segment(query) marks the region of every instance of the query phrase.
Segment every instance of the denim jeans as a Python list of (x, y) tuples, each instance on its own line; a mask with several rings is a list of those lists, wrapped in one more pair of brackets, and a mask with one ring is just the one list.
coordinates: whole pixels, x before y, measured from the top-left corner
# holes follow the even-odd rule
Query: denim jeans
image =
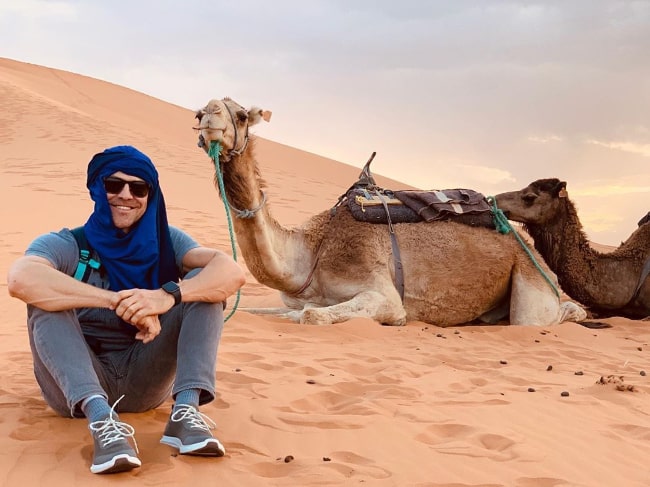
[(106, 397), (111, 405), (124, 394), (116, 408), (117, 412), (141, 412), (157, 407), (171, 395), (190, 388), (201, 389), (200, 405), (214, 400), (217, 351), (223, 327), (223, 303), (190, 302), (177, 305), (160, 317), (161, 332), (152, 342), (145, 344), (133, 337), (135, 329), (121, 321), (112, 310), (101, 308), (88, 309), (86, 317), (93, 316), (93, 329), (100, 323), (105, 323), (105, 333), (101, 336), (85, 334), (75, 310), (50, 312), (28, 305), (28, 328), (36, 378), (46, 403), (61, 416), (83, 417), (79, 404), (85, 397), (98, 394)]

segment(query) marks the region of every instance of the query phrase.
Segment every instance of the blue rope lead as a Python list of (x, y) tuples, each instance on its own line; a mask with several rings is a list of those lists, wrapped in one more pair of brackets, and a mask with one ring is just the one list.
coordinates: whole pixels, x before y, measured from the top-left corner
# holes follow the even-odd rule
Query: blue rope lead
[[(226, 195), (222, 173), (220, 167), (219, 159), (222, 147), (218, 141), (212, 141), (208, 153), (209, 157), (213, 160), (221, 197), (224, 204), (227, 220), (231, 244), (233, 259), (237, 262), (237, 256), (235, 238), (230, 211), (230, 207)], [(224, 320), (224, 324), (234, 314), (238, 306), (240, 299), (240, 293), (241, 289), (237, 289), (236, 300), (232, 310)]]
[(560, 297), (560, 293), (557, 287), (541, 267), (528, 247), (517, 232), (513, 228), (502, 210), (497, 207), (496, 200), (494, 197), (488, 195), (487, 200), (492, 206), (492, 211), (494, 218), (495, 227), (500, 233), (505, 234), (512, 232), (519, 243), (525, 251), (535, 266), (552, 288), (557, 296)]

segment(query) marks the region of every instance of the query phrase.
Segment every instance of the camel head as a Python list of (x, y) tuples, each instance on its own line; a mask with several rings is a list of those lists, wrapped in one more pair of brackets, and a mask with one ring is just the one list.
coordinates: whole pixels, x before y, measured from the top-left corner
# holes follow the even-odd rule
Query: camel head
[(247, 110), (231, 99), (226, 97), (220, 100), (212, 99), (207, 105), (196, 112), (197, 126), (193, 128), (199, 132), (199, 140), (198, 145), (208, 152), (212, 142), (218, 142), (221, 146), (223, 159), (227, 161), (234, 155), (241, 154), (247, 145), (249, 136), (248, 128), (262, 120), (269, 121), (272, 112), (263, 110), (257, 107), (253, 107)]
[(552, 222), (566, 206), (567, 199), (566, 182), (555, 178), (537, 180), (521, 190), (502, 193), (495, 196), (497, 207), (501, 209), (510, 220), (521, 222), (527, 225), (544, 225)]

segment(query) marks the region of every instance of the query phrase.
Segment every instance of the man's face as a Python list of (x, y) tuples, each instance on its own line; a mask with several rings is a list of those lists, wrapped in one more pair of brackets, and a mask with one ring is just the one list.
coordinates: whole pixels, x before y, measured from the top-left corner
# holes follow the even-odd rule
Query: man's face
[(127, 182), (134, 182), (145, 183), (142, 179), (117, 171), (103, 181), (105, 187), (114, 225), (119, 228), (128, 233), (133, 226), (143, 215), (147, 208), (148, 198), (148, 194), (141, 196), (135, 196), (132, 191), (139, 195), (139, 191), (132, 189), (129, 184), (125, 184), (120, 188), (120, 180)]

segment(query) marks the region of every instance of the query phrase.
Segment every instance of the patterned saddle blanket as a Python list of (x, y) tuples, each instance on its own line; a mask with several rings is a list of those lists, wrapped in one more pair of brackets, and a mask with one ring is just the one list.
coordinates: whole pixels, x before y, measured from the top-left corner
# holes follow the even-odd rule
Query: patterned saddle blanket
[(363, 188), (351, 188), (347, 193), (346, 198), (350, 211), (356, 220), (374, 223), (388, 223), (387, 208), (392, 223), (415, 223), (424, 221), (429, 222), (444, 220), (451, 220), (473, 226), (482, 226), (490, 228), (495, 228), (490, 205), (484, 195), (471, 189), (417, 190), (404, 190), (394, 191), (370, 186)]
[(425, 221), (451, 220), (473, 226), (480, 226), (495, 228), (491, 207), (484, 195), (470, 189), (418, 190), (388, 190), (378, 186), (370, 170), (370, 165), (376, 154), (374, 151), (360, 173), (358, 180), (339, 199), (331, 211), (335, 211), (339, 205), (346, 204), (356, 220), (373, 223), (415, 223)]

